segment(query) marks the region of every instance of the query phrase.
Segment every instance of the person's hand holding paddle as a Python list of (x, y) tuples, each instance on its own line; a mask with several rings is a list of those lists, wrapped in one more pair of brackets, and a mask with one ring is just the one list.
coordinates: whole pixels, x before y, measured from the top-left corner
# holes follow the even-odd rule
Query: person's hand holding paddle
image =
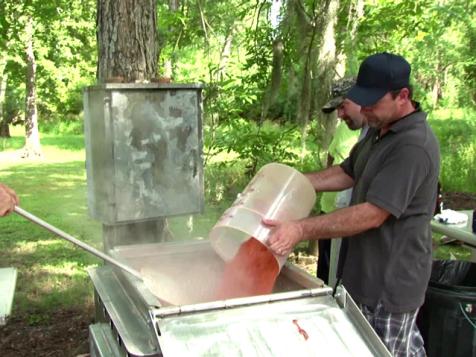
[(5, 216), (12, 212), (13, 211), (15, 206), (19, 204), (19, 199), (14, 190), (5, 185), (0, 183), (0, 216)]

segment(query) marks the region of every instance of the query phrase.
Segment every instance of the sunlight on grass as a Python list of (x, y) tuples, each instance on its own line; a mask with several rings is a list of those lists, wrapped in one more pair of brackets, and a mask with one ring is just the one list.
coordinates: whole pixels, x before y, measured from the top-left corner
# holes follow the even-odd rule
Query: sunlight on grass
[[(52, 276), (56, 276), (56, 281), (58, 285), (64, 286), (66, 282), (59, 278), (64, 276), (71, 277), (86, 277), (88, 276), (87, 272), (84, 267), (80, 265), (76, 262), (64, 262), (57, 265), (49, 265), (51, 264), (42, 265), (41, 269), (45, 272), (52, 275)], [(98, 266), (98, 264), (94, 264), (86, 267), (91, 267)]]
[(60, 162), (81, 161), (85, 161), (85, 150), (68, 150), (60, 149), (55, 147), (45, 146), (43, 150), (43, 154), (46, 159), (51, 163)]
[(40, 159), (29, 159), (21, 158), (21, 150), (16, 149), (14, 150), (8, 150), (0, 151), (0, 160), (1, 158), (0, 166), (8, 168), (10, 166), (34, 164), (32, 165), (38, 165), (50, 163), (65, 163), (73, 161), (85, 161), (85, 150), (72, 150), (62, 149), (55, 146), (50, 146), (42, 145), (42, 151), (43, 157)]
[(20, 137), (24, 137), (25, 133), (25, 129), (23, 125), (9, 125), (9, 127), (10, 133), (12, 137), (18, 136)]
[(49, 241), (42, 241), (38, 242), (38, 241), (34, 242), (20, 241), (16, 242), (15, 248), (13, 250), (12, 248), (12, 253), (21, 254), (31, 254), (35, 252), (37, 250), (38, 246), (45, 246), (54, 244), (58, 243), (53, 240)]
[(239, 154), (233, 151), (229, 151), (231, 152), (221, 152), (209, 157), (208, 161), (211, 165), (212, 163), (229, 162), (238, 159), (239, 155)]
[(85, 161), (84, 138), (82, 135), (55, 135), (40, 133), (40, 139), (43, 157), (42, 159), (25, 159), (21, 158), (21, 150), (25, 144), (24, 132), (24, 128), (20, 126), (10, 126), (11, 138), (0, 138), (0, 167), (8, 167), (12, 165), (25, 164), (60, 163), (74, 161)]

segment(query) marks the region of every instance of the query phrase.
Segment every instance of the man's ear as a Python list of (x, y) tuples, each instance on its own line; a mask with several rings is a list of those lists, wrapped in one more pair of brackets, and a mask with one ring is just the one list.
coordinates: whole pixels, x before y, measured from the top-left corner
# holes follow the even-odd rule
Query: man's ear
[(398, 98), (404, 100), (408, 100), (409, 98), (410, 92), (408, 88), (402, 88), (399, 93)]

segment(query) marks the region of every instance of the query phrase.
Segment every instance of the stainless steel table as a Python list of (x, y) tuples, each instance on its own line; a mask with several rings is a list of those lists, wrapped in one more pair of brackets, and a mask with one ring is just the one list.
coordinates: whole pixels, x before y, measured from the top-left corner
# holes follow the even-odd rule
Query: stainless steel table
[(17, 276), (17, 269), (10, 267), (8, 268), (0, 268), (0, 326), (5, 325), (9, 316), (11, 312)]
[(473, 211), (469, 210), (458, 211), (465, 214), (468, 216), (468, 222), (465, 224), (445, 224), (438, 222), (434, 220), (431, 221), (431, 228), (433, 232), (444, 234), (449, 237), (465, 243), (476, 248), (476, 234), (472, 232), (472, 223)]

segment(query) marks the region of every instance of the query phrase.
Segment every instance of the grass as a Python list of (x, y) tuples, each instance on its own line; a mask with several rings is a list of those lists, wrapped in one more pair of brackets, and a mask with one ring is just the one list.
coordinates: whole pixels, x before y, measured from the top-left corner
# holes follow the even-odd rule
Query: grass
[[(23, 146), (23, 137), (16, 136), (8, 140), (3, 139), (2, 146), (11, 150), (0, 153), (2, 157), (0, 165), (0, 180), (15, 189), (20, 198), (21, 207), (76, 237), (98, 248), (101, 244), (101, 226), (87, 216), (86, 179), (84, 167), (84, 151), (79, 144), (81, 137), (42, 137), (44, 159), (38, 162), (15, 160), (15, 150)], [(35, 311), (47, 312), (58, 307), (79, 306), (92, 303), (92, 291), (85, 268), (99, 264), (99, 260), (62, 239), (57, 237), (19, 216), (13, 214), (0, 220), (0, 266), (15, 266), (18, 270), (17, 286), (14, 303), (14, 311), (31, 313)]]

